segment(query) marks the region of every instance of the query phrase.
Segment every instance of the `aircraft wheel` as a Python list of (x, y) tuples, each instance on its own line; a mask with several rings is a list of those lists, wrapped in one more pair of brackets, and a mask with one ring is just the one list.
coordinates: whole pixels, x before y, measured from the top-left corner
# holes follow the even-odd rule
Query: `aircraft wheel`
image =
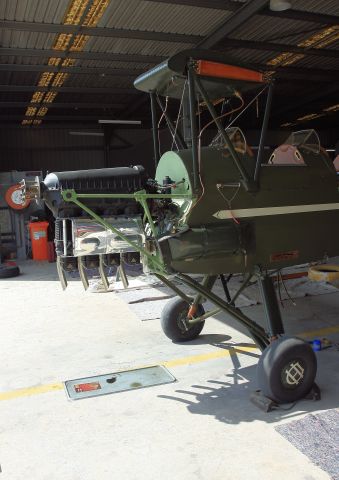
[[(187, 330), (185, 330), (183, 322), (187, 317), (189, 308), (189, 304), (179, 297), (175, 297), (168, 302), (162, 310), (161, 319), (161, 326), (166, 336), (175, 342), (182, 342), (195, 339), (201, 332), (205, 323), (204, 321), (194, 324)], [(205, 312), (203, 306), (199, 303), (197, 311), (197, 316), (203, 315)]]
[(265, 349), (259, 360), (257, 373), (258, 385), (262, 393), (278, 403), (287, 403), (296, 401), (306, 396), (313, 386), (316, 374), (317, 366), (317, 362), (315, 354), (309, 344), (299, 338), (293, 337), (285, 337), (275, 341)]

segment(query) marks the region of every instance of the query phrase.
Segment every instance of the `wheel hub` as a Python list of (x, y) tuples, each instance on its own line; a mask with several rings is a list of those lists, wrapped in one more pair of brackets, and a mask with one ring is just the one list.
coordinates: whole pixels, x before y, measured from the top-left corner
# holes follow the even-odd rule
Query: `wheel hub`
[(187, 321), (187, 316), (188, 310), (183, 312), (181, 313), (183, 314), (179, 315), (177, 323), (179, 328), (183, 333), (188, 331), (189, 330), (189, 326), (187, 324), (186, 319)]
[(284, 387), (290, 389), (294, 389), (298, 387), (303, 381), (305, 374), (305, 364), (299, 359), (294, 359), (287, 364), (281, 371), (281, 377), (282, 383)]

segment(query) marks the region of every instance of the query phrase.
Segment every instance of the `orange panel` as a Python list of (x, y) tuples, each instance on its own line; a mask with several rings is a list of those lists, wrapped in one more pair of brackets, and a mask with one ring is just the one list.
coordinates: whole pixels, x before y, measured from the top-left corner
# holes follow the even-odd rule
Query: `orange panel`
[(236, 66), (201, 60), (198, 60), (197, 65), (196, 72), (200, 75), (222, 78), (241, 80), (246, 81), (259, 82), (263, 82), (263, 74), (259, 72)]

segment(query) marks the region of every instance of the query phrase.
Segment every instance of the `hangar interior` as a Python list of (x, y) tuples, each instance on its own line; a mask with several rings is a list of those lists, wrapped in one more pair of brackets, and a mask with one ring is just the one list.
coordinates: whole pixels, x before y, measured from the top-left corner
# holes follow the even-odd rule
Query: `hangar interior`
[[(339, 160), (339, 1), (330, 0), (0, 0), (0, 148), (0, 265), (2, 368), (0, 388), (2, 445), (0, 470), (6, 478), (101, 479), (190, 479), (338, 479), (339, 389), (337, 362), (339, 358), (339, 239), (336, 224)], [(267, 386), (271, 396), (260, 393), (266, 362), (271, 363), (267, 353), (285, 335), (300, 338), (317, 378), (299, 399), (289, 395), (299, 370), (302, 385), (309, 370), (296, 356), (288, 360), (287, 400), (279, 402), (273, 386)], [(95, 213), (115, 228), (138, 238), (137, 249), (126, 244), (101, 251), (100, 240), (88, 238), (80, 249), (81, 230), (94, 228)], [(305, 176), (287, 162), (290, 174), (265, 184), (268, 167), (291, 141), (295, 163), (304, 165)], [(203, 164), (212, 175), (221, 207), (215, 214), (227, 226), (213, 234), (206, 219), (210, 194), (202, 179)], [(169, 307), (176, 294), (190, 305), (181, 336), (168, 326)], [(227, 144), (237, 177), (224, 177), (213, 164), (215, 141)], [(217, 95), (202, 72), (193, 69), (226, 66), (215, 85), (229, 84), (230, 94)], [(238, 160), (248, 154), (253, 159), (254, 185)], [(147, 249), (162, 227), (160, 254)], [(80, 203), (70, 205), (65, 194), (78, 190)], [(243, 266), (236, 268), (231, 256), (242, 256)], [(170, 154), (173, 165), (167, 172), (163, 159)], [(190, 180), (173, 177), (182, 167)], [(304, 254), (292, 246), (294, 236), (304, 248)], [(312, 174), (309, 159), (322, 159)], [(239, 133), (246, 150), (239, 149), (234, 139)], [(189, 268), (180, 258), (190, 248)], [(180, 94), (173, 93), (183, 77), (185, 82)], [(247, 224), (247, 210), (258, 210)], [(179, 252), (173, 244), (184, 235)], [(180, 150), (191, 150), (192, 161)], [(270, 261), (261, 261), (267, 249)], [(259, 201), (261, 185), (267, 190)], [(227, 196), (223, 187), (235, 189)], [(71, 229), (73, 251), (69, 254)], [(177, 227), (173, 218), (181, 214)], [(185, 335), (196, 328), (197, 334)]]

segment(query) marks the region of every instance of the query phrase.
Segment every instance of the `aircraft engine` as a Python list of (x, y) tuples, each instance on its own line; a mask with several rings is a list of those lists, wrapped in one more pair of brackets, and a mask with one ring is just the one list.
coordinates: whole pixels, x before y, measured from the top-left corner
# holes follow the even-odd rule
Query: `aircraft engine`
[[(141, 166), (125, 167), (48, 173), (40, 186), (40, 195), (55, 217), (55, 244), (57, 257), (61, 267), (65, 271), (70, 272), (79, 270), (79, 257), (85, 269), (98, 268), (101, 263), (104, 267), (120, 266), (122, 261), (128, 264), (135, 264), (140, 263), (140, 254), (126, 242), (108, 228), (97, 222), (86, 213), (83, 209), (72, 203), (65, 202), (62, 196), (62, 190), (73, 189), (79, 194), (108, 193), (134, 193), (141, 190), (150, 188), (147, 183), (148, 179), (145, 169)], [(130, 240), (141, 245), (143, 236), (142, 219), (143, 211), (140, 204), (133, 199), (123, 198), (82, 198), (82, 203), (88, 207), (105, 221), (119, 230)]]

